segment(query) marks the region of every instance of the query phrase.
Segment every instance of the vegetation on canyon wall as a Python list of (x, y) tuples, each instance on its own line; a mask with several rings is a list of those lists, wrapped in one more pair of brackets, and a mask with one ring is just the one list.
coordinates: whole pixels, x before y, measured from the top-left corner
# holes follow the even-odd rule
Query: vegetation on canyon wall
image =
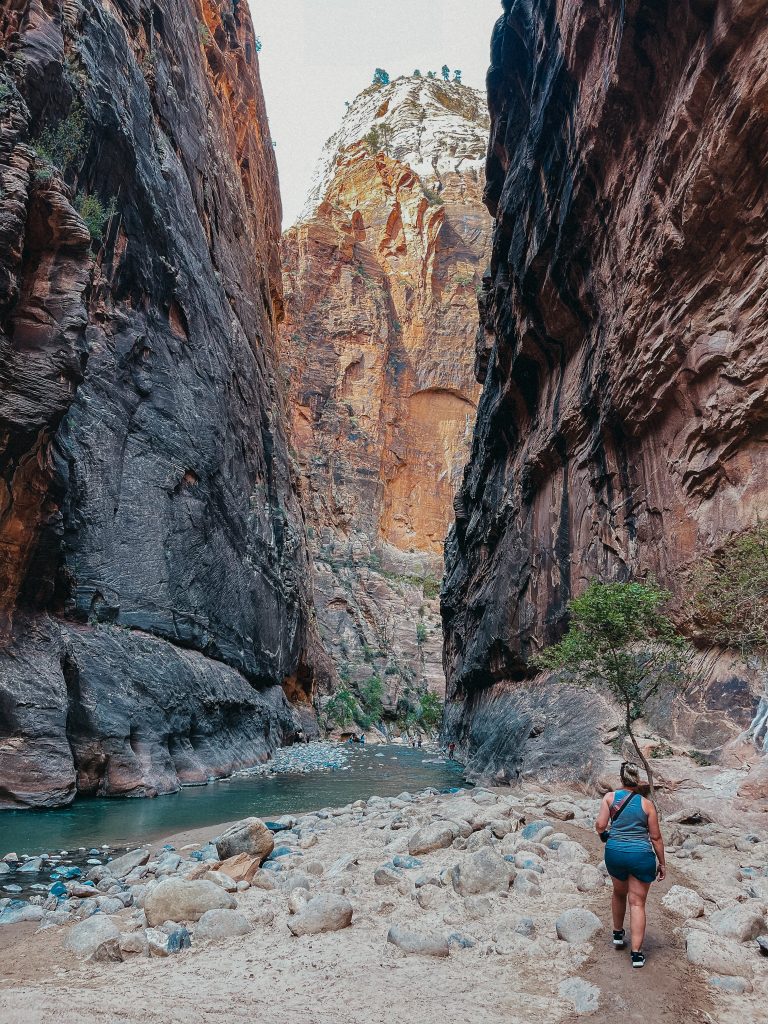
[(563, 639), (534, 658), (533, 663), (538, 668), (561, 671), (566, 681), (602, 691), (621, 708), (626, 733), (647, 773), (652, 797), (655, 791), (653, 771), (638, 742), (632, 724), (645, 716), (651, 703), (670, 689), (682, 690), (689, 680), (688, 669), (691, 657), (689, 644), (679, 633), (665, 611), (672, 595), (651, 582), (603, 583), (592, 581), (581, 596), (568, 602), (570, 625)]

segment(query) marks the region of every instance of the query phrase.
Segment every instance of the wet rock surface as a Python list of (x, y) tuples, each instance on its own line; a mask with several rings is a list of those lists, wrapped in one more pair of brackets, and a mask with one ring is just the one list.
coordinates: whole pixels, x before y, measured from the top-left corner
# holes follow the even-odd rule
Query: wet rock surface
[(286, 412), (275, 377), (275, 327), (283, 311), (279, 256), (280, 207), (275, 164), (260, 85), (255, 41), (247, 6), (204, 4), (204, 23), (186, 0), (171, 0), (156, 19), (146, 1), (15, 3), (0, 27), (4, 52), (0, 224), (2, 331), (0, 338), (0, 642), (0, 778), (0, 804), (46, 806), (65, 804), (79, 791), (151, 796), (259, 761), (310, 720), (297, 718), (280, 694), (281, 683), (303, 707), (313, 685), (307, 551), (285, 435)]
[[(442, 610), (446, 636), (445, 664), (451, 710), (445, 733), (480, 772), (512, 776), (546, 767), (588, 778), (594, 764), (595, 739), (571, 737), (573, 723), (600, 719), (579, 694), (568, 694), (565, 713), (547, 687), (531, 690), (529, 656), (564, 630), (567, 601), (594, 576), (623, 579), (632, 571), (651, 571), (679, 597), (683, 583), (675, 573), (753, 523), (766, 501), (768, 397), (766, 263), (752, 255), (764, 247), (766, 148), (755, 162), (753, 140), (768, 132), (763, 55), (768, 44), (762, 4), (721, 2), (643, 5), (608, 11), (587, 4), (509, 3), (494, 30), (488, 86), (492, 123), (485, 198), (495, 223), (492, 261), (483, 285), (475, 367), (483, 386), (471, 459), (457, 503), (457, 518), (447, 546)], [(752, 720), (762, 682), (745, 666), (712, 650), (709, 674), (686, 703), (659, 709), (667, 731), (708, 750), (733, 738)], [(728, 310), (743, 310), (735, 323)]]

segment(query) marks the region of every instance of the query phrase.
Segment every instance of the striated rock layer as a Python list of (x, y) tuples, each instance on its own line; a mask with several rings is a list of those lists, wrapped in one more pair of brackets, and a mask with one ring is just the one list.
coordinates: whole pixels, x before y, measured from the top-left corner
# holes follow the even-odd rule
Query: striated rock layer
[(308, 559), (285, 439), (285, 412), (275, 378), (275, 329), (283, 308), (279, 247), (280, 206), (275, 164), (259, 79), (255, 40), (246, 4), (205, 0), (116, 0), (107, 6), (90, 0), (8, 0), (0, 15), (0, 257), (0, 636), (0, 799), (6, 803), (53, 804), (71, 799), (75, 791), (142, 794), (164, 792), (261, 758), (299, 725), (279, 686), (306, 703), (313, 685)]
[[(492, 265), (484, 283), (476, 358), (477, 377), (484, 382), (473, 446), (447, 551), (447, 579), (444, 592), (445, 664), (452, 703), (447, 733), (474, 752), (473, 721), (485, 706), (503, 696), (506, 730), (520, 691), (520, 716), (531, 726), (528, 658), (539, 646), (560, 636), (567, 602), (592, 577), (619, 578), (648, 569), (677, 591), (680, 571), (732, 533), (750, 527), (768, 502), (768, 264), (765, 257), (768, 202), (768, 24), (765, 0), (685, 0), (681, 3), (565, 4), (547, 0), (508, 0), (494, 32), (488, 85), (492, 123), (485, 202), (495, 219)], [(731, 659), (722, 656), (676, 722), (676, 708), (666, 708), (667, 722), (705, 750), (721, 744), (750, 722), (757, 702), (757, 683)], [(493, 768), (525, 764), (525, 729), (489, 762)]]
[(477, 266), (487, 258), (490, 228), (482, 202), (482, 160), (489, 130), (483, 95), (463, 85), (403, 77), (385, 88), (371, 87), (353, 102), (338, 133), (328, 140), (302, 220), (283, 237), (286, 319), (279, 335), (293, 418), (293, 437), (304, 486), (304, 501), (315, 565), (315, 591), (320, 631), (343, 681), (360, 682), (377, 672), (385, 681), (391, 706), (426, 685), (442, 693), (441, 636), (436, 600), (444, 540), (468, 451), (478, 392), (472, 369), (471, 337), (475, 334)]

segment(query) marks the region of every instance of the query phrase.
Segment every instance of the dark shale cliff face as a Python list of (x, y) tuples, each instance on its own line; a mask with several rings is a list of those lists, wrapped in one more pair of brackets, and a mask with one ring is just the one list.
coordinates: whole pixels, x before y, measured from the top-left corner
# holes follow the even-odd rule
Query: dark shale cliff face
[(299, 728), (282, 686), (305, 708), (313, 683), (308, 559), (284, 433), (286, 414), (274, 377), (275, 327), (283, 312), (279, 255), (280, 207), (275, 163), (259, 79), (255, 41), (246, 2), (208, 0), (6, 0), (0, 15), (0, 529), (0, 805), (49, 805), (69, 801), (76, 791), (152, 795), (257, 761)]
[[(622, 579), (633, 571), (652, 571), (675, 591), (679, 571), (731, 534), (750, 527), (768, 502), (768, 263), (766, 257), (768, 146), (768, 7), (763, 0), (706, 0), (557, 3), (552, 0), (508, 0), (493, 37), (489, 90), (492, 125), (485, 201), (496, 220), (493, 257), (482, 296), (476, 370), (484, 384), (473, 447), (446, 553), (447, 575), (443, 598), (449, 707), (446, 729), (479, 769), (514, 774), (563, 759), (579, 774), (591, 770), (592, 747), (561, 742), (586, 711), (576, 694), (563, 699), (529, 684), (528, 656), (563, 632), (566, 602), (594, 576)], [(670, 714), (669, 729), (705, 749), (721, 745), (749, 723), (758, 701), (757, 683), (731, 660), (715, 651), (712, 671), (686, 708)]]

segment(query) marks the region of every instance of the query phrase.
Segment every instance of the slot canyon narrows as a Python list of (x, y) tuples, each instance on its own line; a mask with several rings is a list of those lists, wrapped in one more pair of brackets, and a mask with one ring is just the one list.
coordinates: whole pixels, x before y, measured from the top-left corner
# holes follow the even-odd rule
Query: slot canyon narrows
[[(392, 0), (385, 6), (325, 0), (2, 0), (0, 21), (0, 1022), (154, 1024), (175, 1014), (245, 1022), (268, 999), (288, 1023), (462, 1020), (571, 1024), (577, 1018), (758, 1024), (768, 996), (768, 8), (767, 0)], [(649, 877), (633, 860), (626, 920), (619, 862), (641, 848), (652, 861)]]

